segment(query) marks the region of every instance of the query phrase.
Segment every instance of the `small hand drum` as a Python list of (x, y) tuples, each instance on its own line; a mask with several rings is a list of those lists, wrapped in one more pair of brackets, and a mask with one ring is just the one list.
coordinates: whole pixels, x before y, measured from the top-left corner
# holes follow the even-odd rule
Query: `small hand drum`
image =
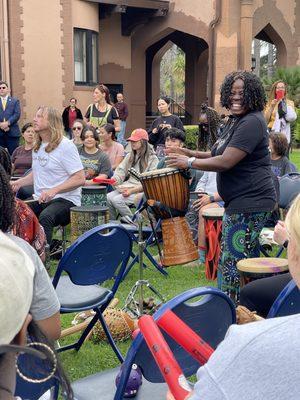
[(107, 203), (107, 190), (106, 186), (90, 185), (92, 186), (83, 186), (82, 189), (82, 197), (81, 202), (82, 206), (99, 206), (106, 207)]
[(95, 206), (81, 206), (79, 207), (73, 207), (70, 209), (71, 221), (71, 242), (74, 242), (80, 236), (84, 233), (93, 228), (100, 225), (108, 223), (109, 219), (109, 212), (107, 207)]
[(267, 258), (260, 257), (262, 258), (253, 258), (243, 259), (237, 262), (237, 268), (240, 274), (241, 280), (240, 285), (242, 287), (250, 281), (283, 273), (288, 271), (288, 260), (283, 258), (273, 258), (265, 257)]

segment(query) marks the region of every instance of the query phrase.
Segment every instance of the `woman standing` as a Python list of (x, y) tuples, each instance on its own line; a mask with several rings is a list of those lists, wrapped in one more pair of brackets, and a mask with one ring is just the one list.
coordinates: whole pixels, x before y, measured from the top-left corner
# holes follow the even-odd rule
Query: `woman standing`
[(85, 117), (86, 122), (95, 127), (95, 128), (99, 128), (108, 123), (114, 124), (116, 132), (120, 132), (120, 122), (118, 113), (111, 103), (110, 98), (109, 89), (105, 85), (101, 84), (95, 87), (93, 94), (94, 103), (90, 104), (86, 112)]
[(289, 145), (291, 141), (291, 136), (290, 123), (297, 119), (297, 115), (295, 111), (294, 102), (288, 99), (287, 98), (287, 91), (286, 84), (282, 81), (276, 81), (272, 86), (267, 104), (265, 108), (264, 114), (266, 121), (268, 127), (270, 131), (274, 131), (283, 133), (286, 135)]
[[(111, 219), (115, 220), (118, 215), (131, 217), (132, 213), (128, 205), (133, 205), (138, 201), (137, 197), (141, 198), (143, 189), (141, 184), (133, 175), (129, 173), (130, 168), (134, 168), (137, 172), (141, 173), (153, 170), (157, 167), (158, 159), (152, 148), (148, 143), (148, 133), (143, 129), (135, 129), (127, 140), (131, 142), (131, 152), (127, 154), (125, 158), (117, 168), (113, 176), (116, 181), (115, 190), (107, 194), (108, 205)], [(139, 192), (140, 196), (136, 196)]]
[(113, 170), (115, 170), (124, 158), (124, 148), (122, 144), (117, 141), (114, 125), (110, 124), (106, 124), (99, 129), (99, 135), (101, 144), (100, 147), (108, 156)]
[(227, 75), (221, 87), (221, 105), (230, 111), (231, 115), (218, 140), (209, 152), (192, 151), (187, 149), (169, 149), (168, 165), (183, 168), (187, 167), (217, 172), (217, 184), (218, 192), (225, 203), (225, 211), (223, 219), (222, 241), (221, 246), (222, 253), (219, 264), (218, 277), (218, 286), (235, 300), (238, 300), (240, 279), (236, 264), (240, 259), (259, 256), (259, 235), (264, 225), (274, 208), (276, 195), (271, 175), (270, 157), (268, 147), (268, 134), (266, 124), (262, 113), (266, 101), (263, 87), (258, 77), (252, 73), (239, 71)]
[(158, 99), (157, 106), (159, 111), (161, 115), (154, 120), (149, 131), (148, 130), (149, 136), (149, 143), (153, 145), (155, 149), (160, 145), (165, 145), (165, 132), (166, 130), (174, 127), (184, 131), (184, 128), (182, 122), (178, 116), (174, 115), (169, 111), (171, 100), (167, 97), (162, 97)]
[(198, 150), (202, 150), (211, 149), (213, 145), (216, 141), (218, 136), (218, 131), (220, 127), (221, 123), (221, 118), (215, 109), (207, 106), (207, 104), (202, 104), (200, 109), (199, 122), (198, 149)]
[(108, 157), (103, 151), (99, 149), (99, 136), (97, 130), (92, 125), (87, 125), (83, 130), (81, 135), (81, 139), (83, 144), (78, 150), (82, 164), (83, 164), (85, 175), (86, 180), (84, 185), (92, 185), (96, 183), (92, 179), (96, 177), (107, 179), (111, 174), (111, 165)]
[(62, 117), (64, 127), (65, 131), (70, 139), (72, 139), (72, 129), (74, 122), (77, 118), (82, 120), (83, 118), (81, 110), (77, 107), (77, 99), (73, 97), (69, 100), (69, 106), (68, 106), (63, 110)]

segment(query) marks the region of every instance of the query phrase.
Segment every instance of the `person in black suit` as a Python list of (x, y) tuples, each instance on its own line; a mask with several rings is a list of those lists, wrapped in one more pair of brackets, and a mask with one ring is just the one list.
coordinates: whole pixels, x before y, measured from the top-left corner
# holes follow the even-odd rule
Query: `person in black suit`
[(21, 113), (20, 108), (20, 103), (18, 99), (14, 97), (9, 96), (9, 91), (8, 84), (4, 81), (0, 81), (0, 146), (7, 148), (10, 154), (19, 146), (20, 130), (18, 125), (18, 121)]

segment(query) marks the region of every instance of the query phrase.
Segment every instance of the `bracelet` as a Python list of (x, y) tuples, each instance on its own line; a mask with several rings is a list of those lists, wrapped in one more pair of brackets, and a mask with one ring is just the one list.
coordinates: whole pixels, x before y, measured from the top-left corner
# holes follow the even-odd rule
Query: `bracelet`
[(288, 247), (289, 240), (287, 240), (283, 243), (283, 247), (286, 248)]

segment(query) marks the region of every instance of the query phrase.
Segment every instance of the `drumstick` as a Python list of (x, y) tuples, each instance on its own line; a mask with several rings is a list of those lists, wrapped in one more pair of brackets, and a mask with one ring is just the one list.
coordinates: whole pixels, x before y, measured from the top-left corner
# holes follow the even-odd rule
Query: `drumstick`
[(150, 315), (144, 315), (139, 319), (138, 324), (141, 332), (159, 368), (175, 399), (176, 400), (184, 400), (191, 391), (191, 389), (187, 381), (182, 372), (180, 367), (159, 329)]
[(206, 363), (214, 351), (214, 349), (208, 344), (196, 333), (186, 324), (173, 312), (171, 310), (167, 310), (162, 317), (158, 320), (157, 325), (165, 331), (171, 337), (187, 351), (194, 358), (202, 365)]

